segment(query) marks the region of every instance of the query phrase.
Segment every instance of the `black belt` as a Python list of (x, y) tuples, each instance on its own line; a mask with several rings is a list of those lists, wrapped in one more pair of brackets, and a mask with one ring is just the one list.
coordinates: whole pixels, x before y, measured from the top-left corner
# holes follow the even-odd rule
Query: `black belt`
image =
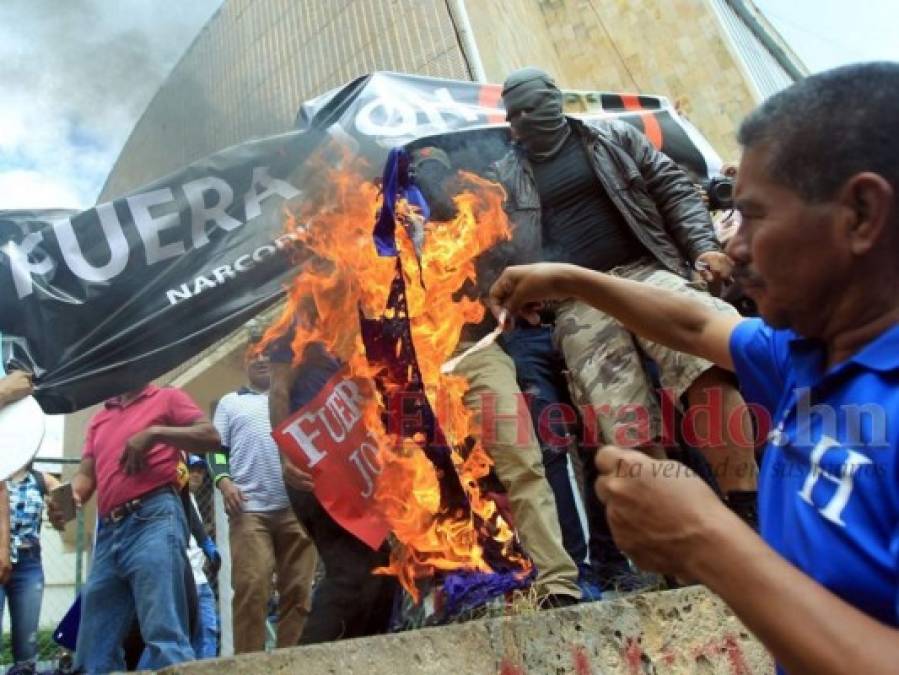
[(541, 327), (543, 328), (555, 326), (556, 312), (555, 308), (545, 308), (538, 312), (539, 318), (539, 322), (537, 325), (531, 324), (528, 320), (521, 317), (516, 317), (515, 326), (520, 329), (536, 328)]
[(104, 516), (100, 519), (103, 525), (107, 525), (117, 523), (127, 516), (137, 511), (142, 504), (148, 499), (154, 496), (167, 492), (174, 495), (175, 493), (172, 486), (167, 485), (155, 489), (138, 497), (128, 501), (113, 508)]

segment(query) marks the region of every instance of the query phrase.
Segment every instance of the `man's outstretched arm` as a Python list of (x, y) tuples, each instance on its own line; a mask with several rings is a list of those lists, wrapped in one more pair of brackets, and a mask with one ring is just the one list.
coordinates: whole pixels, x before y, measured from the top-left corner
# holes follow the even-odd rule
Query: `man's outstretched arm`
[(729, 346), (731, 333), (742, 319), (738, 316), (716, 312), (689, 297), (667, 290), (571, 265), (558, 263), (540, 263), (507, 268), (491, 289), (490, 298), (492, 306), (506, 308), (512, 317), (531, 303), (554, 299), (577, 298), (614, 317), (633, 333), (676, 350), (704, 358), (728, 370), (734, 369)]

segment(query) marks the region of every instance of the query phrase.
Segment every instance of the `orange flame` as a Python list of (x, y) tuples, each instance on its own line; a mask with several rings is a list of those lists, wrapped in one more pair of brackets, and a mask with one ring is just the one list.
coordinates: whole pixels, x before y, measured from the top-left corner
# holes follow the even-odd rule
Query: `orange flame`
[[(395, 270), (395, 258), (378, 256), (371, 236), (379, 202), (378, 187), (362, 179), (358, 169), (323, 169), (314, 201), (306, 202), (287, 215), (286, 227), (303, 245), (307, 254), (291, 287), (285, 311), (265, 335), (263, 345), (290, 330), (295, 330), (292, 346), (296, 361), (301, 360), (305, 344), (318, 340), (347, 364), (352, 376), (371, 380), (377, 371), (367, 361), (359, 327), (357, 306), (369, 317), (383, 314)], [(465, 378), (441, 375), (439, 366), (450, 357), (465, 323), (481, 321), (486, 310), (479, 302), (466, 298), (454, 301), (453, 294), (476, 277), (474, 258), (511, 233), (503, 208), (503, 188), (473, 174), (460, 172), (457, 179), (461, 189), (454, 199), (458, 215), (450, 222), (428, 222), (421, 260), (421, 284), (412, 242), (398, 222), (397, 241), (406, 282), (409, 317), (418, 362), (429, 401), (450, 446), (459, 449), (468, 437), (480, 437), (474, 419), (461, 403), (468, 386)], [(433, 576), (436, 571), (465, 570), (491, 571), (478, 537), (492, 536), (507, 560), (516, 561), (524, 571), (530, 564), (513, 552), (513, 532), (497, 511), (494, 502), (481, 496), (477, 481), (488, 473), (492, 462), (477, 440), (465, 458), (454, 449), (452, 459), (471, 505), (471, 514), (445, 512), (441, 504), (438, 475), (422, 449), (423, 438), (401, 439), (382, 428), (380, 405), (373, 397), (363, 415), (368, 429), (377, 441), (381, 468), (374, 500), (392, 528), (394, 538), (389, 565), (378, 572), (393, 574), (417, 602), (419, 595), (417, 580)], [(397, 204), (398, 221), (411, 222), (422, 217), (403, 202)]]

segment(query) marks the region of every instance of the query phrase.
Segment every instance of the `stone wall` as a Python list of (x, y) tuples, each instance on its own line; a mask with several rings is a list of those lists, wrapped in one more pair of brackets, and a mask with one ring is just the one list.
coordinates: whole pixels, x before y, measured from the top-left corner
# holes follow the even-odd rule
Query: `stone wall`
[(589, 603), (570, 608), (380, 636), (195, 663), (170, 668), (163, 672), (187, 675), (249, 674), (360, 675), (566, 675), (646, 675), (650, 674), (759, 675), (774, 672), (770, 656), (717, 597), (698, 587), (678, 590), (646, 594), (618, 600)]
[(675, 102), (725, 159), (735, 157), (738, 149), (733, 135), (739, 122), (758, 102), (728, 44), (708, 0), (506, 0), (502, 3), (470, 1), (466, 4), (488, 79), (500, 83), (512, 69), (532, 64), (553, 73), (563, 88), (614, 91), (663, 95)]

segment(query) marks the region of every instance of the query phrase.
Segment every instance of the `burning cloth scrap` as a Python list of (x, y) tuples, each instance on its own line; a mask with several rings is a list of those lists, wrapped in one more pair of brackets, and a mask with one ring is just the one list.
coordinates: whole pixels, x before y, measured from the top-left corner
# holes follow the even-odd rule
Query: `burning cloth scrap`
[[(384, 367), (378, 379), (387, 399), (388, 417), (400, 417), (400, 426), (390, 425), (403, 438), (423, 438), (424, 451), (440, 478), (441, 504), (455, 518), (473, 517), (479, 532), (485, 532), (490, 524), (478, 523), (479, 516), (471, 512), (467, 497), (453, 463), (451, 450), (425, 394), (425, 384), (417, 362), (406, 296), (406, 284), (401, 263), (397, 258), (396, 272), (383, 316), (375, 321), (360, 315), (363, 337), (369, 361)], [(493, 571), (461, 571), (446, 576), (443, 591), (444, 616), (451, 616), (484, 604), (494, 597), (528, 585), (531, 577), (519, 567), (504, 559), (499, 550), (489, 551), (490, 538), (486, 535), (481, 543), (485, 545), (489, 564)], [(427, 204), (408, 174), (409, 158), (405, 151), (395, 148), (390, 154), (384, 173), (383, 202), (374, 233), (378, 254), (384, 256), (400, 256), (395, 240), (395, 228), (389, 225), (398, 217), (395, 205), (399, 200), (419, 208), (410, 210), (415, 217), (422, 213), (427, 218)], [(418, 218), (404, 218), (400, 215), (420, 263), (423, 243), (416, 226), (421, 222)], [(452, 372), (453, 359), (441, 368), (441, 372)], [(404, 424), (409, 420), (416, 420), (415, 424)]]

